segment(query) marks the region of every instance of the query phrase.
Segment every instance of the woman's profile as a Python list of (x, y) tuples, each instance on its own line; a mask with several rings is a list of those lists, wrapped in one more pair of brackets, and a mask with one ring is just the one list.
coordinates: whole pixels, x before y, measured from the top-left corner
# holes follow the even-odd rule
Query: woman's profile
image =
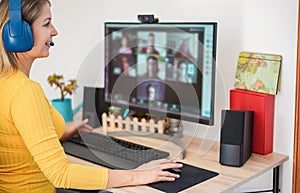
[[(58, 32), (52, 22), (51, 4), (49, 0), (25, 0), (11, 2), (21, 6), (23, 20), (27, 22), (31, 29), (34, 42), (32, 48), (28, 51), (21, 52), (17, 51), (8, 51), (4, 45), (3, 38), (0, 39), (0, 118), (0, 192), (45, 193), (54, 193), (56, 188), (67, 188), (93, 190), (115, 187), (141, 185), (161, 181), (172, 181), (180, 176), (164, 171), (169, 168), (178, 168), (183, 166), (168, 159), (155, 160), (131, 170), (117, 170), (73, 164), (69, 162), (60, 142), (77, 135), (81, 132), (92, 132), (92, 128), (84, 121), (78, 124), (74, 124), (65, 129), (65, 123), (63, 118), (50, 104), (40, 84), (30, 79), (30, 74), (33, 64), (36, 59), (48, 57), (50, 53), (51, 43)], [(2, 0), (0, 3), (0, 32), (2, 38), (3, 33), (3, 26), (11, 19), (9, 13), (9, 0)]]

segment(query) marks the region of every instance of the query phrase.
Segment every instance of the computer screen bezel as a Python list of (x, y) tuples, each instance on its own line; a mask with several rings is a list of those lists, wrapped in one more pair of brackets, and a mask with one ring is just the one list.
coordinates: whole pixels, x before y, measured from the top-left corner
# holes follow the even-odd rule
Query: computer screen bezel
[[(165, 112), (165, 110), (162, 114), (167, 117), (172, 118), (189, 121), (195, 122), (206, 125), (214, 125), (214, 121), (215, 117), (214, 115), (215, 111), (215, 95), (216, 79), (215, 81), (216, 71), (217, 38), (217, 34), (218, 22), (164, 22), (153, 24), (149, 24), (133, 22), (104, 22), (105, 38), (108, 34), (107, 33), (107, 25), (112, 25), (131, 26), (148, 25), (151, 27), (157, 25), (163, 25), (172, 27), (180, 25), (199, 25), (199, 27), (202, 25), (209, 25), (213, 27), (213, 31), (212, 56), (212, 66), (211, 73), (212, 71), (211, 78), (212, 78), (211, 83), (211, 98), (210, 103), (211, 101), (210, 108), (211, 112), (209, 117), (201, 115), (197, 116), (196, 118), (183, 115), (183, 114), (178, 115), (173, 112), (169, 111)], [(142, 112), (148, 112), (148, 109), (141, 107), (133, 105), (128, 102), (128, 104), (123, 104), (121, 103), (116, 105), (122, 108), (128, 108), (131, 110)], [(107, 59), (107, 53), (105, 53), (105, 85), (107, 84), (107, 66), (109, 62)], [(104, 99), (106, 103), (113, 104), (115, 105), (115, 103), (112, 103), (111, 99), (107, 98), (107, 91), (105, 88), (105, 95)], [(105, 52), (107, 51), (107, 43), (105, 40)], [(160, 111), (156, 111), (155, 113), (160, 114)], [(201, 101), (198, 102), (201, 103)]]

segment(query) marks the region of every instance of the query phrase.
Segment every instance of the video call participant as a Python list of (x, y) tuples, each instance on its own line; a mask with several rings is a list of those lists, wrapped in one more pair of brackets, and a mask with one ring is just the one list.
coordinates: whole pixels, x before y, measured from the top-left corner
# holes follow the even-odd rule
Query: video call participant
[(154, 86), (150, 83), (146, 86), (146, 90), (147, 100), (152, 102), (156, 100), (156, 90)]
[(131, 61), (129, 61), (133, 58), (130, 59), (127, 54), (121, 54), (117, 57), (119, 57), (119, 60), (121, 64), (122, 71), (122, 75), (126, 76), (135, 77), (136, 75), (136, 70), (134, 65), (131, 65)]
[(133, 54), (133, 50), (129, 47), (129, 37), (127, 35), (123, 35), (121, 39), (120, 45), (121, 43), (121, 45), (119, 49), (119, 53), (124, 54)]
[[(164, 159), (152, 161), (132, 170), (116, 170), (72, 164), (68, 161), (60, 142), (79, 134), (81, 132), (90, 132), (92, 129), (85, 121), (66, 129), (63, 117), (50, 105), (40, 84), (30, 79), (30, 70), (35, 59), (48, 57), (50, 47), (53, 37), (57, 36), (57, 31), (52, 23), (52, 17), (50, 9), (51, 3), (47, 0), (22, 0), (22, 11), (23, 19), (29, 23), (33, 35), (34, 45), (30, 51), (22, 52), (9, 52), (4, 46), (3, 38), (0, 39), (0, 46), (1, 50), (0, 61), (0, 135), (0, 190), (3, 192), (26, 192), (55, 193), (55, 187), (64, 188), (87, 189), (102, 189), (112, 187), (128, 186), (145, 184), (160, 181), (173, 181), (180, 176), (165, 171), (165, 169), (182, 167), (182, 165), (170, 160)], [(3, 26), (9, 19), (9, 0), (2, 0), (0, 3), (0, 32), (2, 38)]]
[(122, 70), (123, 75), (129, 75), (128, 71), (130, 66), (128, 59), (126, 56), (122, 56), (121, 58), (121, 62)]
[(158, 75), (159, 70), (158, 63), (158, 59), (154, 56), (148, 56), (146, 62), (146, 70), (147, 70), (145, 74), (142, 76), (146, 78), (160, 79), (160, 77)]
[(160, 54), (158, 50), (155, 47), (155, 37), (154, 33), (149, 33), (147, 39), (148, 43), (147, 43), (148, 45), (147, 46), (142, 48), (141, 51), (141, 53), (153, 54), (158, 55)]
[(188, 74), (188, 69), (187, 71), (188, 65), (189, 64), (185, 61), (181, 61), (178, 66), (177, 73), (177, 81), (184, 82), (192, 83), (193, 80), (192, 79), (191, 75)]
[(191, 62), (194, 61), (194, 57), (191, 52), (189, 46), (189, 44), (188, 39), (183, 39), (179, 47), (179, 48), (175, 54), (175, 59), (176, 57), (179, 61), (186, 60), (190, 60)]

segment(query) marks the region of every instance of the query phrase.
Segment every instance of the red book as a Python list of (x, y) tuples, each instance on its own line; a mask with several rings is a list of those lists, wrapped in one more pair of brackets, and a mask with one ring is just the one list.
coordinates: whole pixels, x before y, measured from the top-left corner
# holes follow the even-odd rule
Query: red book
[(274, 95), (267, 94), (250, 91), (238, 89), (231, 89), (230, 92), (230, 110), (247, 110), (254, 111), (253, 129), (252, 152), (264, 155), (273, 152), (273, 137), (274, 115)]

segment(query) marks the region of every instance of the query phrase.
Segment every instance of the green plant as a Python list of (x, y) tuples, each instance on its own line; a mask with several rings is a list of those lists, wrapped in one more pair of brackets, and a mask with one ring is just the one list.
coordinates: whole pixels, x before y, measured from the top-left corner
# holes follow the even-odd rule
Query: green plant
[(56, 75), (55, 73), (52, 75), (48, 76), (48, 82), (50, 85), (51, 86), (55, 85), (56, 87), (60, 89), (60, 93), (61, 95), (60, 100), (63, 101), (64, 101), (64, 99), (67, 94), (72, 95), (74, 90), (75, 91), (78, 87), (77, 82), (75, 79), (72, 79), (68, 81), (69, 83), (67, 84), (64, 80), (64, 79), (63, 75)]

